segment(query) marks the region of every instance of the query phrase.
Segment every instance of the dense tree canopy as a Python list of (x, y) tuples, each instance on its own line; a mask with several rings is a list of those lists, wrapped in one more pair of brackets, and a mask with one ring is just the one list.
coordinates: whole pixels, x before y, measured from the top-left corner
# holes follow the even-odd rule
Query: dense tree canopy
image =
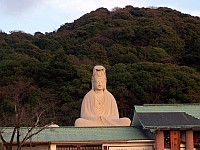
[[(72, 23), (67, 23), (63, 25), (56, 31), (49, 33), (36, 32), (33, 36), (22, 31), (14, 31), (9, 34), (0, 31), (0, 102), (1, 104), (0, 117), (4, 119), (7, 113), (10, 115), (14, 114), (13, 99), (12, 91), (18, 92), (20, 99), (19, 104), (22, 109), (30, 113), (39, 105), (50, 106), (52, 107), (47, 111), (43, 122), (44, 124), (50, 120), (60, 125), (72, 125), (77, 117), (79, 117), (81, 104), (83, 97), (91, 88), (91, 81), (92, 70), (94, 66), (100, 64), (105, 66), (107, 70), (107, 87), (117, 100), (120, 116), (130, 117), (133, 109), (133, 105), (147, 103), (200, 103), (200, 18), (191, 16), (168, 8), (136, 8), (128, 5), (124, 8), (116, 8), (111, 11), (101, 8), (84, 15)], [(23, 92), (19, 90), (14, 90), (13, 87), (17, 89), (23, 88), (21, 82), (26, 90), (30, 89), (23, 97)], [(12, 120), (8, 123), (3, 125), (12, 125)]]

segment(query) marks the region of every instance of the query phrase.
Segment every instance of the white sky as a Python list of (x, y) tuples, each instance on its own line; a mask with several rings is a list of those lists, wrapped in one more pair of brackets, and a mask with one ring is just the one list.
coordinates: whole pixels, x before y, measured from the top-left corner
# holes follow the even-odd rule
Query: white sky
[(10, 31), (19, 30), (23, 31), (27, 33), (33, 34), (38, 31), (43, 33), (47, 32), (51, 32), (58, 29), (61, 25), (66, 23), (70, 23), (77, 19), (83, 15), (97, 9), (98, 8), (102, 7), (106, 8), (110, 10), (115, 7), (120, 7), (122, 8), (128, 5), (132, 5), (134, 7), (147, 7), (151, 6), (160, 7), (168, 7), (174, 9), (183, 13), (190, 14), (193, 16), (200, 16), (200, 0), (0, 0), (0, 29), (4, 32), (9, 33)]

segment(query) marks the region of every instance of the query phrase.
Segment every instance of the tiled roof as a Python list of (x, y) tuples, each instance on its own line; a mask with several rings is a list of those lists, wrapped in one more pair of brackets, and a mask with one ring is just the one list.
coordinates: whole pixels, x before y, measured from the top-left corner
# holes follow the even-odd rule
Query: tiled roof
[(151, 112), (184, 112), (196, 118), (200, 119), (200, 103), (191, 104), (193, 103), (189, 104), (148, 104), (140, 105), (142, 106), (136, 105), (134, 106), (135, 110), (135, 112), (139, 113), (146, 112), (150, 113)]
[(189, 128), (200, 127), (200, 120), (189, 115), (183, 112), (160, 112), (162, 113), (157, 112), (155, 113), (137, 113), (137, 116), (140, 122), (144, 129), (145, 128), (151, 129), (158, 128)]
[(143, 128), (151, 129), (160, 128), (183, 128), (181, 129), (190, 128), (200, 128), (200, 104), (193, 104), (145, 104), (140, 106), (136, 105), (133, 107), (135, 108), (133, 120), (132, 125), (135, 126), (143, 126)]
[[(153, 140), (153, 136), (151, 132), (147, 130), (143, 130), (133, 127), (128, 126), (130, 127), (66, 127), (48, 128), (44, 130), (38, 134), (32, 137), (31, 141), (34, 142), (64, 142), (83, 141), (99, 141), (110, 140), (108, 141), (117, 140)], [(3, 130), (3, 134), (7, 141), (9, 141), (13, 128), (4, 128)], [(28, 128), (22, 128), (20, 129), (21, 137), (24, 137), (27, 132)], [(35, 131), (36, 131), (40, 128), (36, 128)]]

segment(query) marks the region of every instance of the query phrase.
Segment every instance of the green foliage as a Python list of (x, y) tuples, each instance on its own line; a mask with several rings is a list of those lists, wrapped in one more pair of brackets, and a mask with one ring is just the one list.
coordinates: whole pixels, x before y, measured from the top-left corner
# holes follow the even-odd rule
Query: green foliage
[[(34, 36), (20, 31), (14, 31), (9, 34), (0, 32), (0, 88), (9, 87), (14, 82), (22, 78), (34, 84), (35, 90), (24, 98), (28, 108), (32, 108), (46, 104), (50, 104), (54, 107), (46, 113), (48, 117), (44, 118), (44, 123), (52, 120), (60, 125), (73, 125), (75, 120), (80, 114), (81, 103), (84, 96), (91, 88), (91, 78), (93, 66), (101, 64), (105, 66), (107, 70), (107, 87), (117, 100), (120, 116), (124, 116), (129, 117), (134, 104), (153, 103), (199, 103), (200, 97), (200, 76), (199, 72), (200, 68), (200, 18), (184, 14), (168, 8), (136, 8), (132, 6), (128, 6), (124, 8), (116, 8), (111, 11), (104, 8), (100, 8), (83, 16), (71, 23), (66, 23), (57, 30), (51, 33), (42, 34), (41, 32), (36, 32)], [(6, 112), (12, 112), (11, 101), (9, 97), (0, 95), (1, 108), (0, 111), (0, 116)]]
[(127, 47), (120, 45), (122, 44), (114, 44), (110, 47), (109, 47), (107, 51), (108, 51), (109, 62), (112, 66), (113, 65), (117, 63), (122, 63), (126, 64), (133, 63), (138, 61), (138, 59), (136, 55), (136, 51), (135, 48), (130, 47), (126, 46)]
[(40, 39), (36, 39), (34, 43), (34, 44), (40, 48), (42, 50), (48, 50), (53, 51), (51, 52), (58, 51), (60, 49), (62, 49), (61, 45), (59, 44), (60, 43), (51, 39), (45, 38), (38, 38)]
[(176, 31), (172, 29), (172, 27), (166, 25), (158, 24), (159, 25), (143, 26), (138, 28), (135, 32), (134, 42), (135, 41), (137, 45), (138, 43), (138, 42), (144, 46), (148, 46), (149, 45), (165, 49), (168, 53), (172, 53), (173, 54), (182, 51), (184, 46), (183, 42), (176, 33)]
[[(117, 64), (111, 68), (110, 72), (111, 76), (108, 76), (108, 81), (110, 80), (112, 88), (114, 90), (116, 85), (116, 87), (125, 85), (127, 90), (134, 94), (135, 100), (136, 102), (145, 103), (167, 103), (172, 99), (173, 99), (180, 103), (193, 102), (199, 102), (199, 100), (194, 97), (199, 97), (200, 86), (200, 81), (199, 74), (194, 70), (188, 67), (182, 67), (174, 65), (169, 64), (149, 63), (139, 63), (137, 64), (133, 64), (127, 65), (121, 64)], [(190, 96), (190, 92), (196, 95), (192, 98)]]
[(156, 47), (149, 46), (147, 47), (138, 47), (137, 50), (137, 55), (141, 62), (142, 61), (158, 62), (169, 57), (171, 56), (168, 54), (167, 53), (164, 49)]

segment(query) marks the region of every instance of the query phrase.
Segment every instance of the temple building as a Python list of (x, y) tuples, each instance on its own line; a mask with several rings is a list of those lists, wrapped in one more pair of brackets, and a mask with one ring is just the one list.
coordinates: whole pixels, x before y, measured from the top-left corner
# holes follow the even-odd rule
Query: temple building
[[(96, 150), (100, 149), (105, 150), (200, 150), (200, 104), (146, 104), (142, 105), (134, 105), (134, 112), (131, 124), (130, 126), (116, 126), (78, 127), (74, 126), (54, 127), (47, 128), (39, 133), (35, 135), (29, 140), (24, 143), (22, 150)], [(6, 141), (10, 140), (13, 128), (2, 128), (1, 131)], [(28, 128), (20, 128), (21, 138), (28, 132)], [(0, 139), (0, 150), (4, 150), (5, 145)], [(15, 136), (13, 143), (14, 147), (16, 147), (17, 140)], [(35, 132), (41, 128), (34, 128)]]
[(149, 105), (135, 106), (135, 110), (132, 125), (136, 127), (140, 127), (144, 130), (149, 130), (154, 133), (155, 147), (156, 150), (191, 150), (196, 149), (196, 150), (200, 149), (200, 104), (147, 104)]

